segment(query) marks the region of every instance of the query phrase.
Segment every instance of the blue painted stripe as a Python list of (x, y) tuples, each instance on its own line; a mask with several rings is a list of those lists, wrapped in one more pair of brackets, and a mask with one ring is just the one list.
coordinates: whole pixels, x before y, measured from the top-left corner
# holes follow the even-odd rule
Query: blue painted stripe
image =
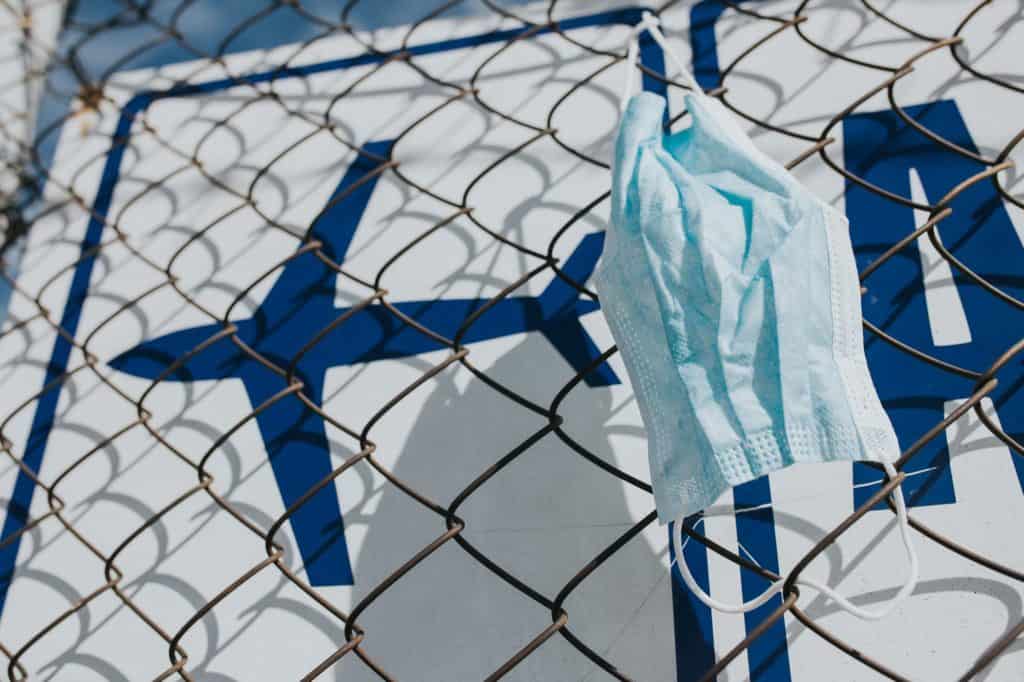
[[(369, 53), (297, 67), (284, 67), (242, 76), (215, 80), (193, 84), (184, 84), (162, 91), (149, 93), (155, 98), (190, 96), (247, 84), (251, 85), (286, 78), (304, 76), (384, 62), (402, 54), (420, 56), (508, 41), (524, 36), (534, 29), (525, 26), (452, 39), (409, 47), (405, 51), (397, 50)], [(585, 16), (569, 18), (558, 22), (558, 30), (570, 31), (582, 28), (618, 24), (632, 25), (638, 23), (645, 8), (629, 7)], [(548, 25), (533, 32), (528, 39), (551, 33), (555, 30)]]
[[(74, 271), (67, 302), (59, 324), (69, 335), (57, 335), (43, 383), (43, 392), (38, 401), (22, 461), (31, 470), (38, 472), (52, 428), (63, 378), (66, 373), (72, 345), (67, 336), (73, 337), (77, 329), (84, 300), (87, 295), (95, 258), (94, 249), (99, 245), (135, 112), (126, 106), (119, 119), (93, 206), (93, 213), (81, 245), (81, 257)], [(19, 470), (2, 530), (2, 538), (7, 539), (24, 528), (27, 522), (36, 482), (23, 471)], [(20, 543), (20, 535), (0, 549), (0, 615), (3, 608), (12, 578)]]
[[(673, 622), (675, 630), (677, 682), (697, 682), (714, 665), (715, 659), (711, 610), (697, 599), (683, 581), (676, 567), (671, 570), (673, 613)], [(707, 548), (698, 542), (690, 541), (684, 545), (683, 554), (691, 573), (698, 585), (706, 592), (710, 592)], [(696, 514), (684, 520), (685, 526), (703, 532), (702, 515)], [(677, 560), (671, 539), (674, 524), (668, 524), (670, 559)]]
[[(740, 552), (763, 568), (780, 574), (775, 526), (769, 478), (764, 476), (736, 487), (733, 492), (736, 515), (736, 530)], [(754, 682), (768, 682), (789, 681), (791, 677), (784, 619), (779, 619), (761, 636), (754, 640), (748, 650), (749, 678)], [(740, 569), (743, 601), (755, 598), (770, 586), (770, 582), (752, 571)], [(758, 608), (744, 614), (745, 629), (748, 635), (782, 603), (782, 595), (777, 595)]]
[(719, 0), (701, 0), (692, 7), (690, 13), (689, 35), (694, 76), (700, 86), (706, 90), (718, 87), (721, 81), (721, 76), (717, 50), (717, 43), (715, 28), (718, 20), (725, 10), (727, 6)]

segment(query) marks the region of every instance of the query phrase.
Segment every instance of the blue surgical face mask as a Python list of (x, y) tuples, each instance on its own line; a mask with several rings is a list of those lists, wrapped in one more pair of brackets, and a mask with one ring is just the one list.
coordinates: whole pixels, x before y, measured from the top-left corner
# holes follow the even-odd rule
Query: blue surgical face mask
[[(650, 14), (633, 33), (646, 28), (693, 88), (684, 98), (693, 124), (674, 135), (663, 134), (665, 99), (647, 91), (630, 97), (627, 83), (612, 172), (611, 219), (601, 262), (595, 274), (601, 305), (630, 376), (649, 440), (649, 458), (656, 505), (661, 522), (676, 520), (673, 537), (676, 558), (681, 558), (681, 519), (707, 507), (730, 488), (795, 463), (861, 459), (882, 463), (893, 477), (900, 447), (870, 378), (864, 354), (859, 284), (845, 218), (806, 190), (783, 167), (760, 152), (720, 101), (705, 95), (667, 45)], [(782, 580), (754, 601), (734, 606), (719, 604), (700, 591), (681, 560), (679, 570), (691, 589), (709, 605), (729, 612), (753, 609), (781, 589)], [(901, 491), (896, 487), (893, 495), (913, 571), (900, 596), (912, 591), (917, 570)], [(871, 619), (885, 614), (860, 610), (826, 588), (802, 579), (858, 615)], [(635, 73), (636, 38), (629, 48), (629, 74)]]

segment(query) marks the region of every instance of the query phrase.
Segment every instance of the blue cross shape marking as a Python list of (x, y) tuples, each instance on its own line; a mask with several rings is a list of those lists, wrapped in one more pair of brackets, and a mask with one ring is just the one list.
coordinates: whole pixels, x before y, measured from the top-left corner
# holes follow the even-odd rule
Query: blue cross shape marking
[[(266, 298), (248, 319), (234, 321), (239, 341), (280, 367), (288, 367), (312, 338), (352, 309), (335, 305), (336, 271), (309, 250), (288, 261)], [(412, 327), (375, 301), (332, 329), (295, 361), (295, 376), (303, 382), (303, 393), (317, 405), (322, 401), (325, 375), (327, 368), (411, 356), (441, 349), (445, 346)], [(597, 301), (580, 297), (578, 289), (556, 276), (539, 296), (510, 296), (498, 302), (464, 332), (464, 345), (534, 330), (543, 334), (577, 372), (591, 364), (601, 354), (579, 321), (580, 316), (598, 309)], [(276, 401), (255, 416), (286, 509), (332, 472), (324, 420), (294, 395)], [(313, 585), (352, 585), (353, 577), (336, 488), (328, 484), (312, 496), (289, 517), (308, 578)], [(310, 236), (322, 242), (322, 250), (333, 262), (342, 263), (378, 179), (376, 159), (390, 154), (391, 140), (366, 143), (364, 152), (347, 170), (323, 213), (313, 223)], [(191, 357), (164, 380), (183, 381), (241, 379), (254, 409), (286, 387), (285, 379), (256, 360), (229, 337), (222, 337)], [(118, 370), (144, 378), (158, 378), (173, 364), (224, 329), (217, 323), (173, 332), (134, 347), (110, 362)], [(450, 339), (463, 322), (489, 299), (412, 300), (392, 304), (404, 315)], [(561, 269), (572, 280), (583, 284), (591, 274), (602, 249), (603, 232), (586, 235)], [(619, 383), (611, 368), (605, 363), (584, 378), (591, 387)]]

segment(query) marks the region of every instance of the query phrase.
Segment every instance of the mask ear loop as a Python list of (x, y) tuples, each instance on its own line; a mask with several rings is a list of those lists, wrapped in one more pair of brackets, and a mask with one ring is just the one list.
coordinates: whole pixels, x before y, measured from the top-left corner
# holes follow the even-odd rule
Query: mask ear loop
[(627, 69), (627, 74), (623, 89), (620, 98), (620, 114), (625, 112), (627, 105), (632, 93), (634, 86), (636, 74), (639, 48), (639, 25), (632, 30), (628, 45), (626, 61)]
[[(796, 583), (816, 590), (836, 602), (839, 607), (851, 614), (864, 620), (878, 620), (885, 617), (915, 589), (919, 575), (918, 558), (911, 539), (909, 522), (905, 502), (900, 486), (893, 490), (894, 503), (901, 538), (909, 561), (909, 576), (897, 594), (885, 607), (878, 611), (873, 611), (860, 608), (830, 588), (808, 578), (799, 578)], [(785, 578), (774, 582), (759, 596), (740, 604), (727, 604), (714, 599), (700, 588), (693, 577), (685, 560), (682, 543), (682, 524), (684, 520), (681, 516), (675, 521), (672, 534), (672, 542), (677, 566), (685, 584), (702, 603), (711, 608), (726, 613), (746, 613), (762, 605), (783, 589)], [(897, 474), (894, 466), (886, 461), (883, 465), (888, 476), (893, 479)]]
[(665, 37), (659, 28), (660, 22), (659, 18), (650, 12), (644, 12), (640, 22), (633, 27), (630, 34), (626, 60), (627, 70), (627, 76), (620, 99), (620, 112), (624, 112), (634, 87), (638, 58), (640, 33), (646, 30), (673, 64), (678, 72), (680, 79), (697, 96), (705, 96), (704, 92), (678, 55), (669, 45)]

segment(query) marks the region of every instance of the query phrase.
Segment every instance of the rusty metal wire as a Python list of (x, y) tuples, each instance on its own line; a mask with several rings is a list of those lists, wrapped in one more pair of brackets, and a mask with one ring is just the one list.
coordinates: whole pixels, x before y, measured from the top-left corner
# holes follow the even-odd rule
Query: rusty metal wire
[[(555, 0), (548, 7), (546, 21), (533, 21), (491, 0), (480, 0), (488, 11), (522, 24), (522, 32), (482, 60), (470, 82), (449, 82), (425, 69), (406, 50), (421, 25), (461, 2), (451, 0), (409, 25), (402, 47), (383, 63), (402, 62), (426, 80), (450, 90), (450, 102), (470, 103), (533, 134), (521, 147), (509, 149), (468, 185), (458, 201), (438, 194), (402, 173), (402, 138), (435, 112), (413, 122), (399, 138), (390, 158), (377, 158), (375, 174), (391, 174), (411, 189), (449, 205), (452, 215), (410, 241), (368, 283), (349, 273), (307, 235), (298, 251), (265, 275), (271, 276), (288, 261), (307, 251), (364, 288), (364, 298), (329, 328), (345, 324), (349, 316), (370, 305), (386, 306), (399, 320), (447, 347), (447, 356), (393, 396), (364, 424), (348, 425), (305, 394), (294, 365), (266, 359), (244, 345), (227, 315), (207, 314), (222, 323), (222, 331), (194, 350), (193, 354), (224, 337), (286, 380), (286, 387), (217, 439), (219, 444), (258, 413), (280, 401), (297, 400), (359, 444), (356, 451), (268, 527), (261, 527), (218, 493), (207, 465), (217, 446), (204, 453), (178, 451), (152, 424), (146, 400), (160, 378), (137, 401), (111, 382), (86, 339), (60, 328), (59, 316), (41, 303), (46, 290), (26, 291), (5, 274), (15, 293), (35, 302), (35, 316), (7, 321), (1, 339), (40, 319), (69, 340), (86, 360), (51, 383), (18, 410), (26, 409), (78, 373), (90, 373), (136, 409), (137, 419), (77, 456), (53, 480), (42, 480), (7, 438), (2, 439), (6, 455), (46, 494), (50, 511), (31, 519), (13, 536), (0, 539), (0, 548), (42, 524), (59, 524), (102, 563), (103, 583), (44, 626), (15, 643), (0, 643), (11, 681), (27, 677), (22, 661), (36, 643), (103, 593), (112, 593), (166, 644), (170, 663), (160, 678), (193, 679), (182, 639), (196, 623), (226, 597), (262, 571), (277, 571), (344, 626), (344, 638), (304, 679), (315, 679), (343, 658), (355, 657), (382, 679), (390, 679), (387, 660), (375, 660), (363, 645), (375, 636), (361, 625), (361, 615), (409, 572), (443, 546), (452, 544), (550, 615), (550, 623), (517, 650), (511, 643), (507, 660), (488, 679), (503, 677), (552, 637), (561, 637), (614, 679), (644, 678), (644, 670), (623, 670), (573, 633), (573, 612), (565, 607), (569, 596), (600, 567), (655, 521), (654, 508), (596, 556), (580, 556), (576, 572), (556, 594), (547, 594), (500, 566), (462, 533), (474, 521), (461, 513), (470, 496), (487, 495), (488, 482), (542, 439), (560, 439), (570, 451), (627, 485), (649, 493), (651, 486), (591, 452), (571, 436), (559, 407), (572, 391), (617, 350), (608, 347), (589, 369), (573, 377), (547, 404), (539, 404), (499, 382), (477, 366), (463, 342), (468, 331), (487, 310), (535, 277), (559, 276), (593, 300), (598, 295), (561, 271), (554, 255), (558, 241), (573, 224), (585, 219), (609, 194), (599, 193), (560, 228), (543, 253), (516, 242), (474, 214), (473, 184), (532, 144), (547, 137), (586, 164), (606, 165), (566, 141), (552, 123), (556, 111), (583, 80), (554, 104), (543, 127), (491, 105), (485, 76), (491, 60), (543, 29), (607, 62), (588, 81), (626, 56), (592, 47), (561, 30)], [(1024, 203), (1006, 189), (1005, 172), (1014, 164), (1008, 159), (1024, 137), (1024, 127), (991, 157), (961, 148), (918, 124), (900, 108), (895, 89), (916, 63), (939, 50), (948, 51), (965, 76), (1020, 93), (1021, 85), (1002, 75), (983, 73), (965, 59), (963, 32), (990, 4), (982, 0), (967, 12), (952, 36), (929, 36), (903, 23), (874, 2), (860, 0), (867, 12), (920, 42), (920, 49), (902, 64), (878, 64), (821, 44), (803, 27), (819, 3), (799, 1), (788, 15), (759, 14), (755, 6), (721, 3), (770, 29), (722, 71), (723, 84), (712, 93), (743, 119), (806, 144), (806, 149), (790, 162), (790, 168), (816, 157), (845, 178), (893, 202), (928, 212), (928, 221), (912, 234), (897, 238), (860, 276), (869, 291), (872, 273), (923, 234), (951, 266), (991, 294), (1021, 309), (1024, 303), (956, 258), (944, 245), (939, 234), (956, 196), (976, 183), (992, 183), (1002, 198), (1024, 209)], [(47, 170), (40, 144), (83, 112), (97, 112), (108, 99), (108, 80), (121, 66), (152, 47), (175, 42), (197, 58), (222, 62), (234, 38), (273, 12), (293, 12), (305, 18), (316, 35), (295, 48), (293, 60), (322, 36), (345, 32), (374, 52), (377, 48), (351, 26), (350, 15), (360, 0), (349, 0), (335, 21), (306, 11), (301, 0), (273, 0), (243, 19), (214, 52), (195, 46), (177, 22), (193, 0), (186, 0), (165, 20), (126, 0), (123, 12), (92, 24), (78, 25), (76, 43), (52, 57), (48, 69), (62, 68), (75, 75), (79, 106), (26, 141), (10, 127), (15, 115), (4, 111), (0, 132), (10, 150), (2, 162), (19, 187), (4, 190), (5, 246), (14, 244), (36, 221), (69, 205), (91, 212), (90, 197), (81, 197)], [(285, 550), (276, 538), (283, 524), (317, 491), (357, 465), (372, 467), (391, 484), (437, 518), (437, 537), (422, 547), (407, 547), (407, 560), (346, 613), (335, 606), (283, 560)], [(379, 421), (419, 387), (454, 365), (460, 365), (509, 400), (509, 409), (527, 409), (543, 419), (545, 425), (480, 472), (453, 499), (433, 500), (377, 461), (374, 434)], [(194, 496), (205, 496), (252, 533), (252, 541), (264, 544), (266, 558), (241, 574), (174, 631), (159, 614), (145, 611), (123, 587), (118, 554), (171, 511)], [(457, 216), (463, 216), (491, 238), (519, 251), (535, 265), (465, 319), (451, 339), (400, 313), (381, 284), (390, 265)], [(59, 485), (72, 472), (129, 431), (143, 429), (195, 472), (197, 482), (105, 554), (67, 516)], [(986, 170), (968, 178), (933, 204), (920, 204), (871, 184), (830, 157), (831, 132), (869, 97), (885, 91), (895, 111), (932, 142), (983, 164)], [(792, 32), (824, 56), (877, 72), (877, 83), (868, 91), (850, 93), (816, 136), (799, 133), (763, 120), (731, 100), (733, 75), (775, 39)], [(859, 650), (819, 624), (800, 607), (796, 582), (802, 570), (904, 480), (903, 471), (822, 538), (786, 576), (783, 604), (703, 676), (712, 679), (786, 613), (841, 652), (890, 680), (905, 678), (867, 651)], [(980, 401), (994, 391), (999, 371), (1024, 351), (1024, 338), (1009, 347), (986, 368), (965, 369), (928, 355), (866, 322), (866, 334), (878, 336), (908, 356), (975, 382), (971, 396), (902, 454), (897, 469), (971, 409), (988, 430), (1017, 456), (1024, 456), (1024, 446), (1009, 434), (1021, 425), (997, 426), (982, 409)], [(153, 29), (151, 41), (129, 48), (105, 73), (90, 76), (80, 65), (76, 53), (120, 27), (143, 24)], [(948, 537), (911, 515), (912, 527), (925, 539), (1016, 582), (1024, 579), (1022, 570), (977, 553), (963, 539)], [(970, 680), (1014, 644), (1024, 630), (1022, 621), (978, 654), (974, 666), (955, 674)], [(203, 311), (202, 304), (179, 287), (171, 270), (134, 254), (165, 275), (163, 284), (136, 293), (95, 331), (160, 288), (173, 288), (185, 303)], [(35, 45), (29, 5), (5, 0), (5, 9), (19, 26), (25, 52), (50, 51), (50, 45)], [(774, 580), (779, 577), (719, 545), (690, 527), (688, 537), (742, 567)], [(105, 223), (104, 240), (82, 260), (118, 244), (132, 248), (122, 226), (108, 216), (95, 215)], [(28, 212), (26, 194), (35, 200), (40, 180), (66, 195), (65, 200)], [(275, 101), (290, 116), (304, 116), (267, 91), (251, 88), (246, 98)], [(178, 149), (180, 159), (215, 184), (190, 149)], [(316, 131), (334, 132), (330, 122), (310, 119)], [(319, 333), (307, 341), (299, 356), (322, 340)], [(664, 13), (680, 3), (673, 1), (653, 9)], [(641, 64), (647, 76), (664, 79)], [(185, 364), (184, 356), (166, 374)], [(683, 88), (669, 79), (669, 88)]]

